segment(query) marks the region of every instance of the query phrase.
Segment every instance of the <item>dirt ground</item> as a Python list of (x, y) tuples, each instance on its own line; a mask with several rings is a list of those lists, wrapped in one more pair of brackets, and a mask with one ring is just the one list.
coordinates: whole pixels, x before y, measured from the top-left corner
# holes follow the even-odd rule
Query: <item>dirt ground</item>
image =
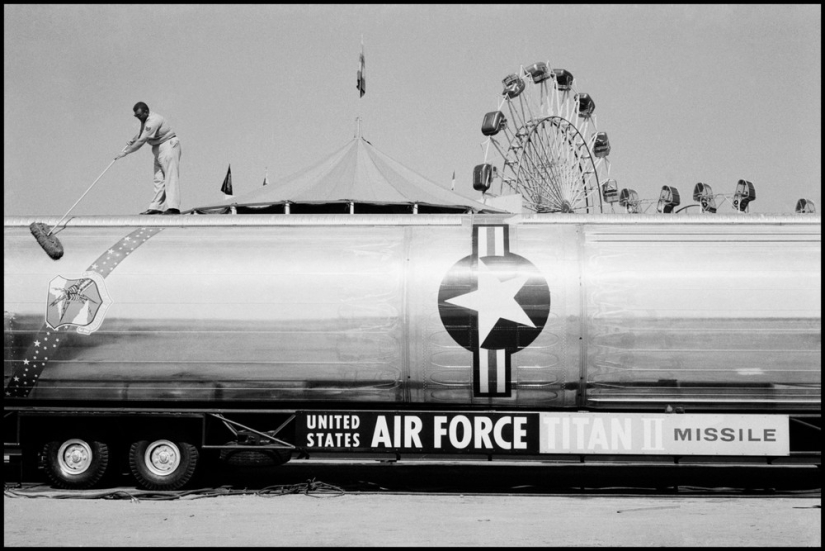
[(777, 498), (548, 497), (484, 495), (360, 495), (315, 498), (301, 494), (274, 497), (228, 496), (192, 500), (154, 501), (4, 498), (4, 546), (11, 546), (564, 546), (821, 546), (821, 499)]
[[(419, 465), (356, 463), (337, 465), (297, 461), (266, 471), (202, 481), (203, 487), (240, 495), (201, 496), (195, 492), (176, 494), (172, 500), (152, 500), (170, 495), (138, 491), (127, 477), (116, 480), (115, 489), (62, 492), (28, 481), (26, 491), (7, 490), (4, 500), (4, 546), (541, 546), (734, 546), (821, 547), (821, 499), (818, 490), (806, 490), (818, 470), (735, 469), (574, 466), (539, 467), (522, 465)], [(315, 489), (307, 493), (278, 495), (271, 488), (302, 488)], [(714, 487), (697, 491), (683, 485), (701, 483)], [(570, 488), (587, 484), (592, 488)]]

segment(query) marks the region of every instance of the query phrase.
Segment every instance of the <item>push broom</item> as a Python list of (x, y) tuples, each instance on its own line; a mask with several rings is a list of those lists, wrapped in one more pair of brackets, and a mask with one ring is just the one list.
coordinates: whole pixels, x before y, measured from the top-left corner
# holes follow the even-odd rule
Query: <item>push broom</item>
[(112, 165), (118, 159), (114, 159), (75, 203), (51, 229), (44, 223), (34, 222), (29, 226), (31, 232), (45, 252), (54, 260), (60, 259), (63, 255), (64, 251), (62, 245), (55, 235), (51, 235), (59, 225), (86, 195)]

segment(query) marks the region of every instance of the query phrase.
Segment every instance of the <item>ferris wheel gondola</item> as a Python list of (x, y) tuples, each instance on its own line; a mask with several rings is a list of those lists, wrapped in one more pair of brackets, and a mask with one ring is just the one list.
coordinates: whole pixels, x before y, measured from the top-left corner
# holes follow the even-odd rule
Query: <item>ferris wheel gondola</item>
[[(745, 213), (749, 212), (749, 204), (756, 199), (755, 188), (751, 181), (740, 179), (733, 194), (719, 194), (715, 193), (710, 185), (702, 182), (697, 183), (694, 187), (693, 194), (693, 199), (699, 205), (689, 205), (675, 212), (679, 213), (692, 206), (698, 206), (702, 214), (711, 214), (716, 213), (718, 208), (726, 201), (730, 199), (731, 203), (731, 208), (736, 212)], [(720, 197), (721, 199), (717, 204), (717, 201)]]
[(797, 201), (795, 209), (795, 214), (809, 214), (816, 213), (816, 207), (814, 202), (808, 199), (802, 198)]

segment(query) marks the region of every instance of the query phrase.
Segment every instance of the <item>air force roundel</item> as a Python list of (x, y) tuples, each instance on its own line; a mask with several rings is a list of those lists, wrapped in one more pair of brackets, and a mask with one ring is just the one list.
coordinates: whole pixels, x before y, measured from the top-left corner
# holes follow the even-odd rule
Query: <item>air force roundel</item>
[(446, 274), (439, 289), (438, 302), (441, 320), (451, 337), (460, 345), (473, 353), (473, 389), (475, 397), (510, 397), (512, 393), (512, 355), (530, 345), (542, 331), (549, 315), (550, 305), (550, 292), (545, 278), (531, 262), (509, 251), (509, 225), (475, 225), (473, 229), (473, 241), (472, 254), (458, 261)]

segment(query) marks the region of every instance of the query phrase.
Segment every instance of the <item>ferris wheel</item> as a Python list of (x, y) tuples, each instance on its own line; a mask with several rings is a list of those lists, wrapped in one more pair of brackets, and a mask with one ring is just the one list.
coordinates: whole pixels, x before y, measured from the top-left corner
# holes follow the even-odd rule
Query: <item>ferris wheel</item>
[(594, 101), (588, 94), (579, 92), (573, 75), (565, 69), (550, 69), (547, 62), (538, 62), (504, 78), (502, 95), (497, 110), (485, 114), (482, 125), (482, 133), (489, 138), (483, 143), (485, 161), (474, 169), (473, 188), (486, 193), (497, 180), (500, 195), (519, 193), (525, 210), (542, 213), (603, 213), (602, 189), (606, 196), (617, 193), (616, 181), (609, 178), (610, 164), (608, 158), (610, 144), (606, 132), (598, 132)]

